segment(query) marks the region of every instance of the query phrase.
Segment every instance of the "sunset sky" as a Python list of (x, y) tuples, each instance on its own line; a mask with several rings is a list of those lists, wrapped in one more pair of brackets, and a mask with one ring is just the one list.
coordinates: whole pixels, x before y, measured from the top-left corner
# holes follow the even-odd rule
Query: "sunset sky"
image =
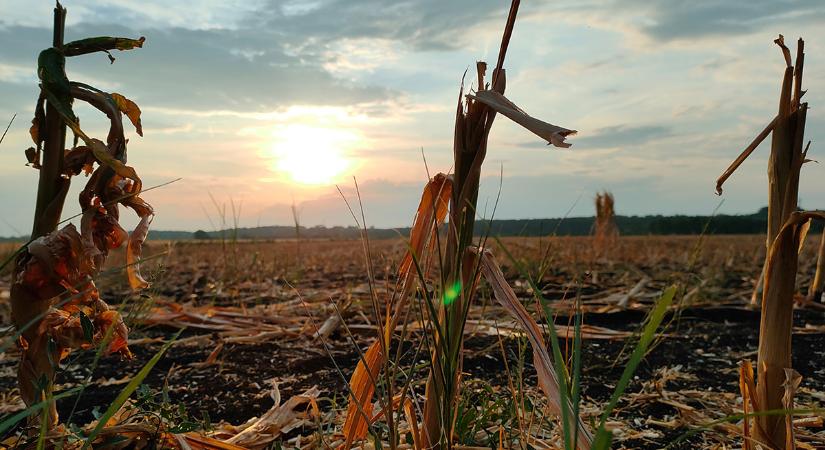
[[(127, 96), (141, 105), (145, 138), (129, 130), (129, 160), (149, 186), (183, 178), (143, 196), (156, 208), (153, 229), (180, 230), (211, 229), (217, 213), (209, 194), (220, 204), (240, 206), (240, 226), (291, 224), (291, 202), (297, 203), (303, 225), (353, 225), (336, 183), (348, 198), (354, 198), (353, 177), (357, 178), (368, 224), (380, 227), (409, 225), (427, 176), (422, 153), (431, 172), (450, 171), (455, 106), (462, 74), (479, 59), (494, 63), (509, 2), (502, 0), (334, 0), (256, 1), (215, 0), (178, 2), (156, 0), (99, 2), (68, 0), (67, 41), (97, 35), (146, 36), (144, 49), (116, 53), (113, 65), (103, 53), (68, 59), (68, 78)], [(784, 62), (773, 40), (782, 32), (794, 50), (797, 37), (806, 39), (805, 86), (810, 106), (806, 137), (812, 141), (811, 157), (825, 160), (825, 7), (819, 0), (587, 1), (524, 1), (507, 57), (508, 97), (533, 116), (578, 131), (569, 150), (548, 147), (532, 134), (501, 118), (493, 126), (479, 204), (490, 214), (499, 186), (502, 192), (496, 218), (537, 218), (592, 214), (592, 196), (603, 188), (615, 193), (618, 214), (711, 214), (723, 198), (722, 213), (750, 213), (767, 204), (766, 176), (768, 147), (765, 143), (731, 178), (721, 199), (714, 194), (715, 179), (775, 114)], [(0, 0), (0, 133), (14, 113), (18, 115), (0, 148), (0, 237), (29, 233), (38, 176), (25, 164), (24, 149), (32, 145), (27, 133), (37, 96), (36, 57), (51, 43), (52, 4), (47, 1)], [(803, 169), (799, 201), (803, 208), (825, 208), (825, 166), (813, 162)], [(83, 126), (92, 136), (105, 137), (106, 119), (84, 105), (75, 107)], [(78, 213), (76, 195), (85, 180), (76, 177), (63, 215)]]

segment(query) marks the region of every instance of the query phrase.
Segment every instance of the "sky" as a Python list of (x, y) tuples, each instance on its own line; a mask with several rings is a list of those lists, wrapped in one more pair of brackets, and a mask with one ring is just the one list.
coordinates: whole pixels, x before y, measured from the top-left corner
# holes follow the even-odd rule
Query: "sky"
[[(67, 0), (66, 41), (105, 34), (147, 39), (143, 49), (116, 53), (114, 65), (102, 53), (68, 59), (68, 78), (132, 98), (142, 109), (144, 138), (127, 129), (130, 160), (147, 187), (182, 178), (142, 196), (155, 207), (154, 229), (177, 230), (214, 229), (237, 218), (239, 226), (287, 225), (293, 223), (291, 205), (295, 203), (302, 225), (354, 225), (344, 199), (357, 206), (356, 179), (368, 226), (393, 227), (410, 225), (427, 175), (451, 170), (454, 115), (462, 76), (467, 69), (469, 86), (477, 59), (494, 64), (509, 3), (504, 0), (302, 0), (105, 1)], [(501, 117), (494, 124), (483, 173), (479, 212), (489, 218), (500, 192), (495, 218), (533, 218), (592, 215), (594, 193), (604, 189), (614, 192), (618, 215), (685, 214), (750, 213), (767, 204), (767, 141), (728, 181), (722, 198), (714, 194), (715, 179), (775, 114), (784, 61), (773, 40), (782, 32), (794, 51), (797, 37), (806, 39), (805, 83), (810, 110), (806, 138), (813, 141), (810, 156), (821, 159), (825, 137), (825, 25), (825, 6), (820, 0), (546, 0), (524, 0), (507, 55), (507, 97), (533, 116), (579, 132), (569, 149), (549, 148), (534, 135)], [(52, 3), (40, 0), (0, 0), (0, 129), (18, 114), (0, 148), (0, 237), (29, 234), (38, 173), (25, 165), (24, 149), (32, 145), (28, 131), (37, 94), (36, 55), (51, 43)], [(813, 162), (803, 168), (799, 203), (806, 209), (825, 208), (825, 166)], [(106, 119), (82, 104), (75, 107), (86, 133), (105, 138)], [(79, 212), (76, 197), (85, 180), (75, 178), (64, 211), (65, 218)]]

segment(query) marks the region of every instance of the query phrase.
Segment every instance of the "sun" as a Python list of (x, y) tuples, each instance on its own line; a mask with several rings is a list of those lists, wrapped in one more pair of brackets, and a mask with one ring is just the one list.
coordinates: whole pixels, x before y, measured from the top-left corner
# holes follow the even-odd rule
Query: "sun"
[(275, 141), (271, 148), (274, 169), (286, 175), (295, 183), (309, 185), (323, 185), (335, 183), (353, 164), (345, 155), (347, 149), (351, 148), (360, 138), (355, 133), (342, 129), (296, 124), (291, 124), (278, 129), (274, 133)]

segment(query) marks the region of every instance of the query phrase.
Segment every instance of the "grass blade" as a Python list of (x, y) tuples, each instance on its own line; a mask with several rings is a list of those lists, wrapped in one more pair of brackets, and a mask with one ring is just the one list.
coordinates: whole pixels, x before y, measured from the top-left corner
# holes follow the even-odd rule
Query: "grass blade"
[[(600, 422), (596, 440), (599, 441), (598, 434), (609, 433), (604, 429), (606, 421), (622, 396), (638, 366), (655, 336), (656, 331), (660, 325), (674, 298), (677, 288), (676, 286), (671, 286), (664, 291), (662, 295), (657, 301), (642, 332), (640, 339), (635, 348), (624, 370), (608, 404), (604, 410)], [(607, 443), (609, 446), (609, 439)]]
[(34, 414), (38, 413), (45, 408), (47, 409), (49, 404), (54, 401), (73, 395), (81, 390), (81, 385), (58, 394), (54, 395), (49, 399), (40, 402), (30, 406), (24, 410), (12, 415), (8, 416), (0, 422), (0, 436), (15, 426), (20, 421)]

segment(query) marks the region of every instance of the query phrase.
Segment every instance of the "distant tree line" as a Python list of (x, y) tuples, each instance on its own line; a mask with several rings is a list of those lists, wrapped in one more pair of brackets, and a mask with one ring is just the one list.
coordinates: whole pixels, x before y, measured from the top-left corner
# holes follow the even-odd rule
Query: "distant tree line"
[[(753, 214), (745, 215), (725, 215), (707, 216), (683, 215), (615, 216), (620, 235), (692, 235), (704, 233), (711, 234), (761, 234), (766, 232), (767, 222), (767, 208), (763, 208)], [(568, 218), (534, 219), (480, 220), (476, 229), (477, 233), (498, 236), (545, 236), (549, 235), (570, 236), (584, 236), (592, 234), (595, 217), (570, 217)], [(316, 239), (359, 239), (362, 233), (356, 227), (300, 227), (301, 238)], [(294, 226), (268, 226), (270, 227), (242, 228), (237, 230), (237, 236), (241, 239), (294, 239), (296, 234)], [(370, 239), (392, 238), (409, 234), (410, 228), (368, 228)], [(207, 232), (200, 230), (187, 238), (204, 239), (220, 239), (221, 232)], [(187, 239), (186, 235), (164, 237), (157, 231), (153, 238), (160, 239)], [(811, 231), (821, 231), (822, 225), (814, 224)]]
[[(706, 231), (709, 234), (761, 234), (766, 232), (767, 222), (767, 208), (762, 208), (757, 213), (746, 215), (727, 215), (705, 216), (677, 215), (623, 216), (617, 215), (615, 219), (621, 235), (683, 235), (700, 234)], [(593, 216), (545, 219), (523, 219), (479, 221), (475, 232), (497, 236), (545, 236), (549, 235), (570, 236), (583, 236), (592, 234), (594, 220)], [(223, 238), (229, 240), (231, 235), (243, 240), (296, 239), (296, 230), (294, 226), (266, 226), (223, 231), (151, 231), (149, 238), (157, 240), (219, 240)], [(361, 231), (355, 227), (327, 227), (323, 226), (307, 227), (301, 226), (299, 230), (301, 239), (357, 239), (361, 237)], [(410, 230), (408, 226), (403, 228), (368, 228), (370, 239), (385, 239), (408, 235)], [(821, 231), (823, 225), (814, 223), (811, 232)], [(0, 241), (20, 241), (26, 238), (0, 238)]]

